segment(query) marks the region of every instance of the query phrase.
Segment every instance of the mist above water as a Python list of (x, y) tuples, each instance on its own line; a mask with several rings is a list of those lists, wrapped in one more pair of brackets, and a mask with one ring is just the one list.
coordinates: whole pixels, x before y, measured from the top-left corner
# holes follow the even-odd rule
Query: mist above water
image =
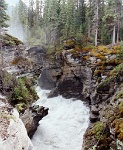
[(16, 37), (20, 40), (24, 42), (25, 42), (26, 38), (26, 35), (24, 31), (23, 27), (19, 21), (18, 20), (14, 22), (11, 22), (8, 29), (8, 33), (15, 37)]
[(7, 28), (8, 32), (7, 30), (8, 34), (9, 34), (13, 36), (18, 38), (20, 40), (24, 42), (25, 42), (27, 36), (24, 27), (20, 22), (19, 18), (19, 14), (17, 12), (15, 8), (17, 5), (19, 1), (20, 0), (13, 0), (9, 1), (11, 0), (6, 0), (6, 2), (8, 5), (7, 14), (8, 14), (10, 18), (8, 22), (9, 27)]

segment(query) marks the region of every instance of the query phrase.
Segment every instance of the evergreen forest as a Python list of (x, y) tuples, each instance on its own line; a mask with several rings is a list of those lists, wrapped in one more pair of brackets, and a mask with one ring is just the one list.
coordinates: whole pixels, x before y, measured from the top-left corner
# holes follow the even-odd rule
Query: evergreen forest
[(92, 44), (96, 46), (102, 44), (106, 45), (110, 44), (114, 44), (122, 40), (123, 40), (123, 0), (87, 0), (89, 1), (83, 0), (29, 0), (29, 6), (28, 6), (20, 0), (19, 3), (13, 9), (13, 21), (15, 20), (17, 13), (22, 26), (23, 24), (23, 29), (27, 36), (26, 41), (31, 44), (39, 44), (44, 43), (50, 45), (55, 45), (60, 44), (63, 40), (67, 39), (72, 38), (76, 39), (77, 43), (82, 44), (80, 45), (85, 46), (88, 44)]

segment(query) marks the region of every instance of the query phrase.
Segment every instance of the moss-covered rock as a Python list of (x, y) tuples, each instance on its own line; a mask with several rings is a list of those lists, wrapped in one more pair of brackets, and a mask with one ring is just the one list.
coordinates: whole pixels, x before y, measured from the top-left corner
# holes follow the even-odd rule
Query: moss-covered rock
[(17, 38), (12, 36), (8, 34), (5, 34), (3, 38), (3, 46), (7, 46), (16, 45), (23, 44), (23, 42), (18, 39)]
[(75, 39), (67, 39), (63, 41), (63, 48), (67, 50), (68, 49), (74, 48), (75, 47), (75, 43), (76, 43)]

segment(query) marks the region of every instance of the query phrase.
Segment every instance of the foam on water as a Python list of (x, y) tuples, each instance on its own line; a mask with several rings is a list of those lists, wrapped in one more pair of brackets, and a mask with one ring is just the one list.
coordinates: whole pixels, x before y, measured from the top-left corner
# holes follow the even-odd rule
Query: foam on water
[(88, 126), (89, 120), (89, 108), (84, 105), (82, 101), (78, 100), (66, 99), (61, 96), (60, 96), (53, 98), (47, 98), (47, 94), (50, 91), (42, 90), (38, 87), (36, 88), (37, 92), (40, 98), (36, 103), (37, 104), (44, 106), (49, 108), (49, 114), (40, 121), (40, 124), (32, 140), (35, 150), (81, 150), (82, 148), (83, 135), (85, 132)]

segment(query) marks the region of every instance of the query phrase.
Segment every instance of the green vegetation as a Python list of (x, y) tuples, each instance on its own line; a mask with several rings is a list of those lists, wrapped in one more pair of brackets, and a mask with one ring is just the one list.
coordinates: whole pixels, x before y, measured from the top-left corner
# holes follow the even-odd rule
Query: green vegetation
[(96, 150), (96, 146), (97, 147), (95, 144), (92, 148), (89, 148), (89, 150)]
[(122, 61), (123, 59), (123, 42), (121, 42), (118, 55), (117, 55)]
[(5, 27), (9, 27), (8, 26), (6, 23), (6, 22), (9, 18), (7, 14), (6, 15), (7, 6), (4, 0), (0, 0), (0, 29)]
[[(122, 119), (123, 117), (123, 103), (122, 101), (119, 105), (119, 114)], [(123, 94), (122, 97), (123, 99)]]
[(12, 93), (14, 87), (17, 83), (16, 78), (10, 74), (6, 71), (0, 70), (0, 74), (1, 86), (0, 91), (1, 93), (6, 95), (7, 96), (11, 93)]
[(120, 64), (114, 68), (111, 72), (113, 74), (118, 74), (122, 72), (123, 70), (123, 63)]
[(100, 137), (102, 133), (104, 128), (104, 124), (101, 122), (96, 122), (93, 127), (91, 131), (91, 134), (94, 135), (97, 140), (99, 140)]
[(16, 79), (17, 78), (7, 72), (1, 70), (0, 72), (0, 76), (1, 82), (0, 82), (1, 87), (0, 92), (1, 93), (7, 97), (8, 98), (8, 102), (12, 105), (18, 109), (18, 111), (21, 111), (26, 108), (33, 102), (38, 99), (37, 92), (36, 94), (35, 90), (33, 86), (33, 83), (34, 81), (25, 77), (20, 78)]
[(23, 44), (20, 40), (8, 34), (5, 34), (3, 37), (3, 43), (2, 41), (3, 45), (9, 46), (10, 45), (16, 45)]
[(13, 119), (15, 122), (15, 119), (13, 115), (10, 115), (4, 112), (0, 112), (0, 116), (5, 119)]
[(28, 105), (30, 104), (34, 101), (38, 99), (38, 97), (33, 87), (32, 86), (31, 80), (30, 82), (29, 79), (25, 78), (19, 78), (18, 81), (17, 85), (14, 87), (13, 92), (10, 98), (12, 105), (16, 106), (19, 111), (20, 111), (26, 107), (30, 106)]
[(118, 100), (119, 98), (123, 98), (123, 91), (120, 91), (117, 95), (116, 93), (114, 100)]
[[(98, 90), (103, 87), (107, 87), (105, 86), (109, 85), (110, 82), (113, 82), (117, 80), (118, 81), (122, 75), (123, 71), (123, 63), (120, 64), (115, 67), (114, 68), (110, 73), (110, 76), (106, 78), (103, 82), (98, 85), (97, 90)], [(120, 84), (122, 84), (121, 82)]]
[[(14, 8), (12, 21), (14, 22), (17, 15), (23, 27), (24, 32), (27, 33), (27, 41), (31, 45), (44, 44), (52, 45), (61, 44), (63, 40), (68, 38), (75, 39), (77, 43), (78, 43), (83, 47), (87, 45), (91, 45), (91, 44), (96, 46), (102, 44), (110, 44), (110, 43), (114, 44), (120, 40), (118, 39), (123, 39), (122, 31), (123, 27), (118, 24), (122, 24), (122, 9), (123, 5), (122, 1), (110, 0), (105, 1), (105, 0), (92, 1), (88, 1), (88, 3), (84, 0), (56, 0), (29, 0), (29, 8), (20, 0), (17, 6)], [(115, 14), (114, 12), (115, 9)]]

